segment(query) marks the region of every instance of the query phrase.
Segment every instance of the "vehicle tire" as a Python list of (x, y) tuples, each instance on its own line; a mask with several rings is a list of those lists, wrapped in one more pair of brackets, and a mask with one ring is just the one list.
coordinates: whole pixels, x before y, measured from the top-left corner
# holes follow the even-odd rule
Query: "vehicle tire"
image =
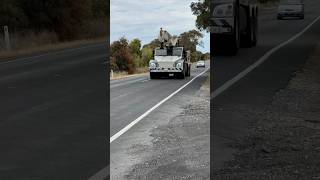
[(239, 25), (238, 18), (235, 18), (235, 24), (234, 28), (235, 26), (234, 32), (232, 36), (232, 39), (230, 41), (230, 45), (228, 55), (229, 55), (233, 56), (237, 54), (240, 46), (240, 40)]
[(189, 65), (188, 70), (188, 77), (192, 76), (191, 75), (191, 65)]
[(246, 32), (245, 34), (241, 34), (241, 47), (248, 48), (252, 47), (253, 45), (254, 38), (255, 34), (255, 18), (253, 17), (251, 17), (247, 19), (248, 23), (247, 27)]
[(254, 18), (254, 22), (253, 26), (254, 24), (253, 31), (254, 29), (253, 36), (252, 46), (256, 46), (258, 42), (258, 29), (259, 27), (258, 22), (258, 18), (257, 14)]
[(157, 78), (157, 74), (152, 72), (150, 72), (150, 79), (156, 79)]
[(176, 74), (178, 79), (184, 79), (185, 77), (185, 72), (180, 72), (182, 73), (178, 73)]

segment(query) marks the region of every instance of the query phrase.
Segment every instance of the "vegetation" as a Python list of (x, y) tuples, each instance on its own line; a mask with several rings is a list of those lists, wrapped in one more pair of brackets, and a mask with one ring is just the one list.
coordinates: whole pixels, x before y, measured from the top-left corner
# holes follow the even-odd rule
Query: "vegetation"
[[(141, 41), (138, 39), (133, 39), (130, 43), (124, 36), (118, 40), (113, 42), (111, 45), (111, 68), (115, 71), (125, 71), (129, 74), (135, 73), (137, 69), (140, 69), (148, 66), (149, 62), (153, 57), (153, 52), (154, 48), (159, 47), (160, 43), (157, 38), (153, 40), (149, 43), (141, 47)], [(193, 62), (197, 61), (201, 59), (209, 59), (209, 53), (204, 54), (201, 52), (196, 50), (196, 46), (203, 44), (200, 40), (203, 36), (199, 31), (195, 30), (191, 30), (180, 34), (180, 45), (185, 47), (185, 49), (191, 51), (191, 61)]]
[(14, 41), (22, 41), (29, 36), (47, 35), (44, 43), (71, 41), (74, 40), (95, 38), (99, 36), (106, 36), (108, 27), (106, 22), (109, 17), (109, 2), (106, 0), (3, 0), (0, 4), (0, 33), (2, 38), (3, 30), (3, 26), (8, 26), (13, 40), (13, 47), (20, 45), (15, 45)]

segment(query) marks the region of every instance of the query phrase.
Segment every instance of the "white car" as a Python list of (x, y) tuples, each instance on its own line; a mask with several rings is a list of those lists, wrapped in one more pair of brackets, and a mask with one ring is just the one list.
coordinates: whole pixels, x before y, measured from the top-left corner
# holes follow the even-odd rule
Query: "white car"
[(205, 61), (198, 61), (196, 65), (197, 69), (199, 67), (205, 67)]
[(302, 19), (304, 19), (304, 5), (303, 0), (280, 0), (280, 3), (278, 7), (277, 19), (282, 19), (288, 17), (296, 17)]

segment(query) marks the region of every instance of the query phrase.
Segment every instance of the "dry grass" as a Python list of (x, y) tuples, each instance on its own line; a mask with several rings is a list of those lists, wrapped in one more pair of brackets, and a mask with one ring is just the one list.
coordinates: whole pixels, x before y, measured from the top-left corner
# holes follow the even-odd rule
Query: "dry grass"
[(59, 37), (55, 32), (51, 31), (34, 32), (33, 30), (21, 30), (18, 32), (10, 32), (10, 37), (11, 51), (7, 51), (5, 48), (4, 37), (3, 33), (0, 29), (0, 59), (9, 59), (24, 56), (38, 54), (58, 50), (75, 47), (83, 45), (95, 43), (102, 42), (106, 40), (108, 28), (106, 24), (104, 19), (96, 19), (98, 20), (93, 20), (88, 23), (79, 36), (80, 38), (76, 40), (69, 41), (63, 42), (59, 41)]
[(37, 43), (29, 45), (24, 48), (18, 48), (10, 51), (6, 51), (4, 50), (0, 51), (0, 60), (9, 59), (25, 56), (43, 53), (46, 53), (52, 51), (60, 50), (68, 48), (76, 47), (78, 46), (92, 44), (105, 41), (106, 39), (101, 37), (101, 38), (92, 39), (74, 40), (76, 41), (64, 42), (61, 43), (57, 42), (41, 43)]
[(136, 70), (134, 74), (128, 74), (128, 72), (124, 71), (119, 72), (115, 72), (114, 71), (113, 76), (112, 78), (110, 74), (110, 79), (113, 80), (127, 78), (127, 77), (131, 77), (145, 74), (149, 71), (148, 68), (149, 67), (138, 67), (140, 68), (136, 68)]

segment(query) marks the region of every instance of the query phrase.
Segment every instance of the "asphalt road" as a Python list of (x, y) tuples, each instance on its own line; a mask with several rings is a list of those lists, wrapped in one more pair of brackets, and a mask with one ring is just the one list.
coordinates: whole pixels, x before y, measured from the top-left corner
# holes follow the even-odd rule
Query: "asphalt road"
[(49, 179), (56, 180), (87, 179), (99, 170), (107, 165), (108, 159), (107, 155), (108, 149), (106, 142), (109, 110), (108, 93), (109, 82), (107, 78), (106, 62), (107, 56), (106, 43), (92, 45), (24, 58), (15, 59), (8, 61), (0, 61), (0, 170), (0, 179), (7, 180), (15, 180), (30, 179), (34, 180)]
[[(140, 116), (154, 106), (159, 102), (167, 97), (172, 93), (178, 89), (189, 81), (209, 67), (209, 61), (206, 61), (207, 67), (205, 68), (196, 68), (193, 63), (191, 70), (191, 76), (184, 79), (177, 79), (167, 78), (157, 79), (151, 80), (148, 74), (140, 76), (128, 78), (120, 80), (112, 80), (110, 83), (110, 137), (118, 132), (134, 120)], [(192, 83), (187, 89), (195, 90), (200, 88), (199, 83)]]
[[(174, 79), (170, 78), (156, 79), (150, 80), (149, 75), (145, 75), (119, 80), (111, 81), (110, 86), (110, 137), (113, 137), (118, 132), (137, 119), (143, 114), (151, 109), (160, 102), (168, 97), (181, 87), (187, 84), (187, 86), (162, 104), (116, 139), (111, 142), (110, 147), (110, 178), (115, 180), (130, 179), (136, 179), (139, 175), (151, 173), (153, 176), (147, 176), (153, 179), (162, 178), (156, 174), (152, 174), (149, 170), (142, 167), (144, 163), (143, 161), (147, 161), (147, 156), (152, 156), (152, 145), (154, 141), (158, 138), (153, 136), (151, 131), (155, 131), (155, 127), (167, 126), (171, 120), (180, 114), (187, 105), (191, 103), (192, 99), (196, 97), (203, 84), (207, 79), (209, 74), (209, 61), (206, 61), (206, 68), (196, 68), (193, 63), (191, 70), (191, 76), (184, 79)], [(177, 170), (171, 169), (169, 165), (163, 168), (168, 168), (167, 172), (178, 173)], [(157, 168), (164, 170), (161, 166), (165, 166), (156, 163)], [(172, 138), (165, 133), (165, 138)], [(138, 175), (135, 171), (139, 171)], [(160, 175), (163, 172), (159, 171)], [(183, 174), (183, 171), (178, 172)]]
[[(278, 91), (285, 87), (295, 71), (300, 69), (316, 45), (320, 40), (320, 21), (317, 21), (304, 33), (296, 39), (274, 52), (261, 64), (216, 97), (211, 102), (211, 162), (212, 174), (222, 166), (227, 160), (231, 160), (234, 152), (233, 146), (239, 142), (238, 140), (245, 136), (251, 123), (254, 122), (270, 103), (274, 94)], [(306, 0), (305, 5), (306, 16), (304, 20), (276, 20), (276, 9), (262, 10), (260, 14), (259, 41), (258, 46), (250, 49), (241, 49), (238, 55), (233, 57), (214, 57), (214, 64), (210, 75), (215, 77), (211, 79), (211, 92), (215, 92), (219, 88), (231, 79), (259, 60), (264, 55), (273, 48), (286, 41), (300, 32), (305, 28), (320, 15), (320, 1)]]

